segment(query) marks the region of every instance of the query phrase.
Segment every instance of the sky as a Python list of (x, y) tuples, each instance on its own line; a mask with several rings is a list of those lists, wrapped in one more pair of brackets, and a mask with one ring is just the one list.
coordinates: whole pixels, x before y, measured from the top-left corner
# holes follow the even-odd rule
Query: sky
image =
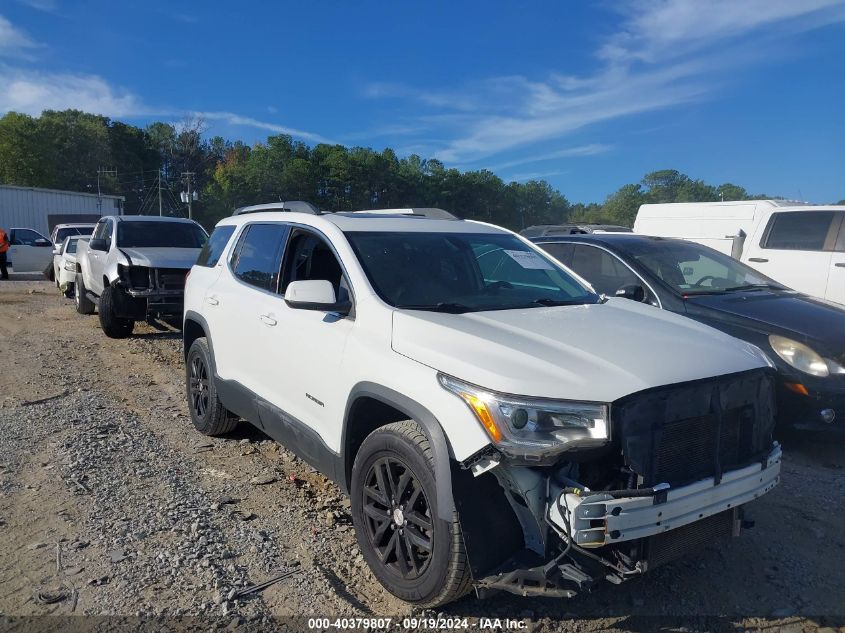
[(45, 109), (76, 108), (141, 125), (157, 119), (177, 123), (197, 114), (205, 119), (210, 134), (252, 143), (281, 132), (311, 144), (320, 142), (393, 149), (401, 156), (415, 153), (463, 170), (490, 169), (507, 181), (547, 180), (573, 202), (601, 201), (624, 183), (637, 182), (649, 171), (671, 167), (712, 184), (735, 182), (753, 192), (823, 203), (845, 199), (845, 0), (568, 0), (405, 1), (315, 0), (304, 2), (140, 1), (0, 0), (0, 114), (12, 110), (36, 115)]

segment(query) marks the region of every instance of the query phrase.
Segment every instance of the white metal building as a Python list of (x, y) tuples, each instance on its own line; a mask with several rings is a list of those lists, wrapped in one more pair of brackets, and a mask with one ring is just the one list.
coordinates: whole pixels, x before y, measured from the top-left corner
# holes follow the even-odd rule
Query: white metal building
[(55, 224), (75, 222), (93, 222), (103, 215), (121, 215), (125, 197), (110, 195), (99, 196), (96, 194), (9, 185), (0, 185), (0, 227), (7, 231), (12, 228), (31, 228), (48, 237)]

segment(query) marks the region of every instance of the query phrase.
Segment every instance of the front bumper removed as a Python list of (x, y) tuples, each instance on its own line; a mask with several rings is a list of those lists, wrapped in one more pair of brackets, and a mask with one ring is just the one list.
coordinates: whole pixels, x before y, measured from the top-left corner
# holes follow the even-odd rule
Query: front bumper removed
[(550, 504), (549, 519), (561, 532), (570, 534), (575, 544), (587, 549), (648, 537), (678, 528), (742, 505), (770, 491), (778, 484), (781, 466), (781, 448), (776, 444), (764, 461), (724, 473), (718, 483), (711, 477), (674, 489), (664, 486), (655, 486), (657, 493), (652, 496), (618, 497), (606, 492), (582, 493), (560, 492), (557, 503)]

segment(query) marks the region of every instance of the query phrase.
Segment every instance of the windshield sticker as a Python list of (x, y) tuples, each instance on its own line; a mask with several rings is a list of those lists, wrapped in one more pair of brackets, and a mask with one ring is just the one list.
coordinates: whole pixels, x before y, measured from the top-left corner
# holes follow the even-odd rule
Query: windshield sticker
[(503, 249), (506, 254), (507, 254), (523, 268), (527, 269), (548, 270), (554, 270), (554, 267), (536, 253), (529, 251), (508, 250)]

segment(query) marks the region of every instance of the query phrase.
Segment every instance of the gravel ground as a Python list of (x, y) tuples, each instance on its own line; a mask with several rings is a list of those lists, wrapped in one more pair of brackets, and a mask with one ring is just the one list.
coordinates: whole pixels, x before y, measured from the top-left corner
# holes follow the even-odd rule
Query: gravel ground
[[(279, 626), (303, 626), (302, 616), (358, 617), (422, 615), (391, 596), (373, 579), (358, 550), (350, 523), (349, 504), (334, 485), (246, 423), (229, 436), (210, 440), (194, 432), (185, 407), (179, 334), (142, 325), (129, 340), (115, 341), (102, 336), (96, 317), (82, 317), (45, 282), (0, 283), (0, 329), (5, 369), (0, 375), (0, 614), (0, 630), (26, 630), (32, 622), (19, 616), (54, 615), (110, 616), (105, 621), (79, 618), (69, 621), (142, 630), (147, 623), (180, 622), (187, 629), (275, 630)], [(471, 596), (442, 610), (442, 615), (466, 618), (475, 627), (481, 618), (517, 618), (532, 630), (786, 630), (805, 631), (845, 625), (844, 444), (823, 439), (786, 438), (783, 485), (750, 507), (757, 528), (619, 587), (607, 585), (571, 600), (528, 599), (502, 594), (483, 601)], [(236, 592), (285, 573), (286, 577), (262, 591), (239, 597)]]

